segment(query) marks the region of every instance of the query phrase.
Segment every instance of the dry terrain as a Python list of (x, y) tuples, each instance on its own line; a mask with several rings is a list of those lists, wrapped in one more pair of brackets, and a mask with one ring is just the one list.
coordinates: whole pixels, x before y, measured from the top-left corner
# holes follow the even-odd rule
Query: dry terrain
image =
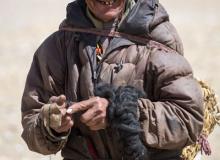
[[(32, 58), (34, 52), (46, 37), (53, 32), (57, 30), (59, 24), (65, 16), (65, 6), (71, 1), (65, 0), (24, 0), (20, 1), (16, 0), (1, 0), (0, 11), (0, 96), (0, 151), (0, 160), (49, 160), (50, 157), (37, 154), (29, 151), (27, 147), (20, 136), (22, 130), (20, 122), (21, 117), (20, 110), (20, 103), (26, 76), (30, 66)], [(185, 49), (185, 57), (189, 60), (193, 67), (195, 75), (201, 79), (207, 80), (213, 87), (220, 96), (220, 18), (220, 0), (190, 0), (186, 1), (172, 0), (160, 0), (164, 5), (170, 14), (170, 18), (172, 22), (176, 27), (183, 41)], [(209, 139), (214, 153), (209, 157), (203, 157), (204, 160), (220, 160), (220, 152), (219, 154), (220, 143), (219, 139), (220, 135), (220, 127), (217, 128)], [(50, 158), (52, 159), (61, 159), (59, 154)]]

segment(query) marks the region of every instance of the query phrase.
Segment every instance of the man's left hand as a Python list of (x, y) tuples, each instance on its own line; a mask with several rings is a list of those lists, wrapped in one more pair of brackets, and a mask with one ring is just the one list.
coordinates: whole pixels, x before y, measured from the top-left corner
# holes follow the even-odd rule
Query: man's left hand
[(106, 118), (106, 111), (109, 104), (108, 100), (104, 98), (98, 97), (93, 97), (87, 100), (76, 103), (75, 103), (67, 109), (67, 113), (71, 114), (80, 111), (86, 110), (87, 111), (83, 114), (82, 114), (80, 119), (82, 123), (83, 123), (89, 127), (92, 130), (97, 131), (95, 130), (105, 129), (107, 125)]

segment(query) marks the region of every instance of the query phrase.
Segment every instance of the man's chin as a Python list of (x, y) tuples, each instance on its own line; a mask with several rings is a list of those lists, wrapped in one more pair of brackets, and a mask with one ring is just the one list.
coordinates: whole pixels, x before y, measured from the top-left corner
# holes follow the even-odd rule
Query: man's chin
[(106, 22), (108, 22), (113, 20), (118, 16), (116, 15), (103, 15), (99, 17), (98, 17), (101, 21)]
[(100, 17), (98, 18), (104, 21), (104, 22), (113, 20), (114, 19), (120, 15), (121, 11), (115, 10), (111, 10), (113, 11), (109, 11), (105, 13), (103, 11), (102, 14), (98, 15)]

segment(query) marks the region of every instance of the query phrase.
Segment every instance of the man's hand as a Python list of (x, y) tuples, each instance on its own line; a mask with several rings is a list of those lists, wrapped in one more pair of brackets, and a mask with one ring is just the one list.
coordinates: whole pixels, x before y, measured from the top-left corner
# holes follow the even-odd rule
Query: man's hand
[(77, 113), (75, 112), (86, 110), (86, 111), (82, 116), (81, 114), (81, 119), (80, 117), (81, 122), (88, 126), (91, 130), (96, 130), (105, 129), (107, 124), (106, 119), (106, 110), (108, 106), (109, 103), (107, 99), (98, 97), (94, 97), (87, 100), (76, 103), (75, 103), (71, 106), (68, 108), (67, 113), (70, 114)]
[[(66, 97), (63, 95), (61, 95), (57, 97), (55, 96), (51, 97), (49, 101), (51, 104), (52, 105), (57, 105), (59, 110), (60, 110), (62, 116), (61, 121), (61, 125), (59, 127), (55, 127), (51, 126), (50, 127), (58, 133), (61, 133), (66, 132), (72, 127), (74, 123), (72, 119), (72, 115), (68, 114), (67, 115), (66, 108), (66, 103), (65, 105)], [(50, 116), (50, 119), (53, 119), (53, 112)]]

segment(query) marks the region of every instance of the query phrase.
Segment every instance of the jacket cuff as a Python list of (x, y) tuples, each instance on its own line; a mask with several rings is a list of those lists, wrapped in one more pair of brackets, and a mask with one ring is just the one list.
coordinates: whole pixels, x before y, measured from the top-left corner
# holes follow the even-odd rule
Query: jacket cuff
[(62, 133), (56, 133), (56, 131), (55, 131), (49, 127), (45, 127), (46, 130), (48, 134), (47, 137), (48, 135), (48, 139), (49, 139), (53, 142), (58, 142), (64, 140), (66, 140), (68, 137), (71, 131), (70, 129), (68, 132)]
[(66, 141), (67, 140), (69, 135), (71, 131), (71, 129), (67, 132), (63, 133), (59, 133), (61, 134), (55, 132), (55, 131), (48, 126), (45, 126), (44, 122), (43, 121), (41, 117), (40, 119), (41, 115), (39, 118), (39, 123), (43, 134), (49, 141), (54, 142)]

